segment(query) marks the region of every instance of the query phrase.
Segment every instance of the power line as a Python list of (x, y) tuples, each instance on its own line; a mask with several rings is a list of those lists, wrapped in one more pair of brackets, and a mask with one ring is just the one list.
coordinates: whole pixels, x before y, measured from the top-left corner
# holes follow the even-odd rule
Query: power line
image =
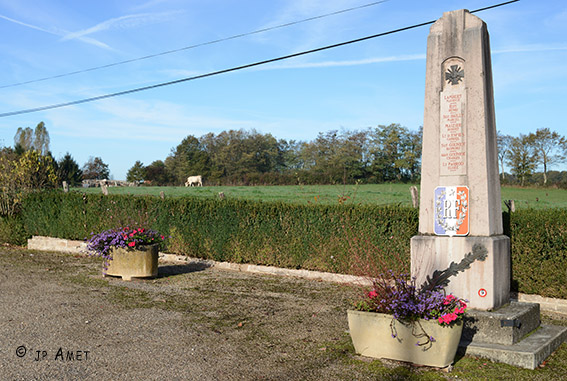
[(296, 21), (283, 24), (271, 27), (264, 28), (257, 30), (219, 39), (171, 50), (149, 55), (99, 66), (89, 68), (66, 73), (37, 79), (31, 80), (5, 85), (1, 85), (0, 89), (19, 86), (27, 84), (50, 80), (74, 75), (89, 72), (121, 65), (175, 53), (200, 47), (219, 43), (248, 36), (295, 25), (344, 13), (369, 7), (389, 1), (390, 0), (382, 0), (366, 4), (337, 11)]
[[(79, 100), (56, 104), (34, 108), (4, 113), (0, 113), (0, 118), (58, 108), (85, 103), (153, 89), (204, 78), (218, 75), (249, 68), (275, 62), (310, 54), (343, 46), (376, 38), (432, 24), (438, 20), (433, 20), (381, 33), (322, 47), (279, 57), (222, 70), (162, 83), (132, 89)], [(513, 0), (472, 11), (469, 13), (474, 13), (517, 2), (520, 0)]]

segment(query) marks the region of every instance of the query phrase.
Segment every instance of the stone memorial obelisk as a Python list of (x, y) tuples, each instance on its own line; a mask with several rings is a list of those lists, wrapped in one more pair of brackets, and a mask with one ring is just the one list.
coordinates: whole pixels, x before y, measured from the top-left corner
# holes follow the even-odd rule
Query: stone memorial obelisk
[(503, 235), (500, 185), (498, 173), (496, 134), (489, 38), (486, 23), (466, 10), (459, 10), (446, 13), (432, 25), (428, 39), (427, 54), (419, 224), (419, 234), (411, 239), (411, 271), (420, 285), (434, 270), (445, 270), (452, 262), (459, 263), (478, 243), (488, 250), (484, 261), (476, 261), (466, 270), (451, 278), (446, 291), (469, 300), (469, 307), (481, 310), (492, 310), (509, 302), (510, 282), (510, 239)]

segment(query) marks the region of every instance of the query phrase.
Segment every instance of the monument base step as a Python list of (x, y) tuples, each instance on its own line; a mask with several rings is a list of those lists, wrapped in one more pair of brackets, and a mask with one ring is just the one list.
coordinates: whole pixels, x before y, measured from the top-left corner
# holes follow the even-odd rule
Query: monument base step
[(553, 352), (567, 339), (567, 327), (554, 326), (548, 325), (543, 325), (519, 342), (511, 345), (461, 341), (459, 349), (459, 353), (465, 355), (476, 356), (507, 364), (529, 369), (535, 369)]
[(477, 343), (511, 345), (519, 342), (527, 335), (536, 329), (540, 326), (540, 306), (536, 303), (522, 303), (513, 301), (494, 311), (490, 311), (468, 310), (465, 318), (463, 330), (462, 341)]

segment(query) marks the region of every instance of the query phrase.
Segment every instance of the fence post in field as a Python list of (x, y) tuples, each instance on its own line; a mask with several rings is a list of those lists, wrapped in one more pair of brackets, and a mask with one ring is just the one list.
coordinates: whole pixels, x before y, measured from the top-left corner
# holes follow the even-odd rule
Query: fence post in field
[(411, 186), (410, 189), (411, 196), (412, 200), (412, 204), (413, 208), (418, 208), (419, 206), (419, 194), (418, 190), (416, 186)]
[(505, 200), (504, 202), (508, 209), (510, 213), (515, 212), (515, 201), (513, 200)]

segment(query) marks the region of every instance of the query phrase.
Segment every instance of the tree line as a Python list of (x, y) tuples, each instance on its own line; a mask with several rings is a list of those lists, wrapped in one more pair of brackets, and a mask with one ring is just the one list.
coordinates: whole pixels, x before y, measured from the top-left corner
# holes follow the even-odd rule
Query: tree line
[[(333, 130), (319, 134), (314, 140), (307, 142), (277, 139), (270, 134), (262, 134), (255, 131), (236, 130), (224, 131), (217, 135), (210, 133), (198, 138), (190, 134), (175, 148), (165, 160), (157, 160), (146, 166), (138, 160), (128, 172), (128, 181), (140, 181), (155, 185), (182, 185), (189, 175), (203, 175), (209, 185), (259, 185), (352, 183), (417, 182), (420, 177), (422, 130), (412, 131), (398, 124), (390, 124), (358, 131), (341, 131)], [(550, 169), (565, 161), (567, 154), (567, 139), (547, 128), (542, 128), (533, 133), (516, 137), (497, 133), (498, 157), (502, 183), (523, 186), (532, 184), (555, 185), (567, 188), (567, 171), (558, 172)]]
[(299, 184), (329, 184), (347, 182), (379, 183), (384, 182), (414, 182), (419, 180), (422, 130), (412, 131), (398, 124), (389, 124), (358, 131), (341, 131), (335, 130), (319, 133), (316, 139), (309, 142), (279, 139), (269, 134), (263, 134), (253, 130), (229, 130), (217, 134), (211, 133), (198, 137), (190, 135), (174, 148), (165, 160), (157, 160), (146, 166), (138, 160), (128, 172), (127, 181), (141, 181), (155, 185), (182, 185), (190, 175), (202, 175), (209, 185), (268, 185)]
[[(334, 131), (322, 132), (312, 141), (279, 140), (272, 135), (260, 133), (255, 130), (229, 130), (217, 134), (209, 133), (200, 137), (189, 135), (178, 144), (164, 160), (157, 160), (148, 165), (138, 161), (128, 170), (127, 180), (152, 185), (183, 185), (189, 175), (202, 175), (208, 185), (273, 185), (400, 182), (418, 182), (420, 177), (422, 130), (413, 131), (396, 123), (355, 131)], [(45, 124), (41, 121), (35, 129), (19, 127), (14, 137), (14, 147), (5, 147), (0, 150), (0, 186), (4, 189), (12, 188), (57, 187), (65, 180), (70, 186), (79, 186), (84, 179), (108, 179), (110, 167), (99, 157), (91, 157), (81, 168), (69, 153), (56, 161), (49, 150), (50, 138)], [(514, 136), (498, 134), (498, 157), (502, 183), (525, 186), (532, 184), (555, 185), (567, 188), (567, 171), (553, 171), (553, 167), (567, 160), (567, 139), (556, 132), (542, 128), (533, 133)]]
[[(512, 184), (523, 186), (531, 184), (540, 184), (545, 185), (552, 184), (567, 188), (567, 172), (550, 171), (551, 167), (566, 161), (567, 153), (567, 139), (556, 132), (552, 131), (548, 128), (540, 128), (535, 133), (521, 134), (516, 137), (499, 134), (497, 138), (499, 165), (500, 163), (501, 183)], [(510, 174), (505, 173), (505, 164), (509, 165)], [(538, 167), (541, 171), (537, 172)]]

